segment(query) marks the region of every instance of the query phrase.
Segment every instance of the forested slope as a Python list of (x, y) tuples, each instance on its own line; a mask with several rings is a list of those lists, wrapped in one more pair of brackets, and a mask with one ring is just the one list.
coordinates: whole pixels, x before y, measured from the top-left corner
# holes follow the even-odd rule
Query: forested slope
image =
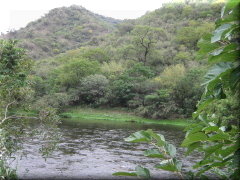
[(44, 57), (54, 56), (55, 55), (70, 49), (74, 49), (78, 47), (83, 46), (88, 43), (94, 43), (96, 37), (112, 32), (116, 24), (121, 22), (112, 18), (108, 18), (100, 15), (95, 14), (80, 6), (73, 5), (69, 7), (56, 8), (52, 10), (43, 17), (39, 19), (28, 24), (26, 27), (16, 31), (11, 32), (5, 35), (5, 38), (19, 39), (21, 47), (27, 49), (29, 54), (31, 58), (36, 59), (40, 59)]
[[(206, 60), (199, 58), (196, 53), (198, 49), (197, 42), (204, 35), (212, 31), (214, 27), (215, 18), (219, 15), (223, 4), (217, 4), (191, 3), (187, 4), (177, 3), (170, 3), (135, 20), (125, 20), (119, 23), (116, 21), (97, 16), (84, 9), (75, 6), (54, 10), (48, 15), (37, 22), (29, 24), (26, 28), (16, 32), (17, 35), (21, 35), (25, 42), (35, 41), (35, 38), (26, 38), (27, 34), (24, 30), (31, 27), (37, 28), (37, 24), (44, 23), (44, 19), (48, 20), (50, 26), (58, 23), (53, 18), (52, 14), (56, 15), (56, 12), (62, 11), (68, 14), (78, 14), (74, 12), (87, 12), (86, 17), (81, 17), (82, 21), (88, 21), (88, 23), (81, 23), (82, 27), (80, 31), (70, 31), (74, 25), (68, 26), (63, 17), (58, 27), (64, 30), (56, 29), (53, 37), (46, 34), (42, 33), (41, 37), (46, 40), (39, 46), (29, 52), (36, 53), (41, 60), (36, 61), (34, 70), (31, 77), (32, 87), (35, 92), (35, 99), (33, 106), (40, 108), (46, 104), (60, 110), (66, 106), (85, 105), (93, 107), (125, 107), (143, 116), (159, 119), (170, 118), (189, 117), (194, 110), (203, 90), (201, 84), (206, 68)], [(42, 57), (53, 55), (54, 50), (50, 43), (55, 42), (52, 38), (55, 37), (57, 43), (63, 45), (61, 51), (72, 49), (68, 51), (49, 58)], [(90, 19), (94, 22), (91, 27), (97, 27), (90, 33), (83, 34), (83, 29), (93, 30), (89, 27)], [(43, 45), (49, 47), (49, 53), (43, 53), (42, 49)], [(66, 39), (59, 33), (55, 32), (65, 32), (70, 38)], [(70, 15), (65, 17), (76, 17)], [(96, 22), (100, 17), (101, 21)], [(64, 38), (64, 43), (60, 40)]]

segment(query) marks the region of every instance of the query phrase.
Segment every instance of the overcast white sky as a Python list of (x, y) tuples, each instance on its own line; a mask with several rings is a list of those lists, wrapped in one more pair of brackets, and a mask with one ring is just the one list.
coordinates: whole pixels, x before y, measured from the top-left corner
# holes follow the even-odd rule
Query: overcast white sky
[(0, 11), (0, 32), (5, 32), (12, 29), (18, 30), (21, 27), (25, 27), (28, 23), (39, 18), (45, 14), (50, 10), (57, 7), (68, 6), (75, 4), (76, 5), (81, 5), (87, 9), (96, 13), (110, 17), (121, 19), (130, 19), (139, 17), (144, 14), (148, 11), (151, 11), (155, 9), (160, 8), (162, 3), (171, 1), (173, 0), (1, 0)]

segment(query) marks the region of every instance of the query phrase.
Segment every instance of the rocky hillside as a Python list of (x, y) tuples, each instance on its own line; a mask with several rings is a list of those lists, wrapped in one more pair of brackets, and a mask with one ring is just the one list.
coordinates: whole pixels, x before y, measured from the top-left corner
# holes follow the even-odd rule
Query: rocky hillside
[(96, 38), (105, 34), (110, 33), (115, 29), (115, 25), (121, 21), (111, 18), (110, 18), (95, 14), (80, 6), (73, 5), (69, 7), (56, 8), (52, 10), (47, 14), (43, 17), (33, 22), (29, 23), (26, 27), (16, 31), (4, 35), (4, 38), (10, 38), (19, 39), (21, 46), (28, 50), (30, 57), (34, 59), (38, 59), (55, 55), (64, 52), (68, 50), (77, 48), (87, 44), (92, 44), (97, 45)]

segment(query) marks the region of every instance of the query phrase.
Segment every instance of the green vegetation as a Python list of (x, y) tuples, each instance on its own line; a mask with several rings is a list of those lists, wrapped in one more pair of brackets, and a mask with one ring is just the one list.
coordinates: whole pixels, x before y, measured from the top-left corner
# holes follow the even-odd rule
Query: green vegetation
[(95, 43), (99, 37), (103, 35), (113, 31), (116, 24), (121, 21), (95, 14), (80, 6), (73, 5), (67, 9), (67, 7), (57, 8), (54, 9), (44, 16), (36, 21), (29, 23), (26, 27), (21, 29), (17, 31), (13, 31), (5, 35), (6, 38), (19, 39), (21, 47), (27, 49), (29, 54), (31, 58), (36, 59), (40, 59), (44, 57), (54, 56), (55, 55), (66, 51), (67, 50), (73, 49), (90, 44)]
[[(221, 18), (216, 23), (215, 31), (212, 34), (204, 36), (199, 42), (199, 55), (208, 56), (208, 60), (211, 65), (210, 69), (205, 76), (205, 90), (199, 103), (197, 110), (193, 114), (195, 121), (186, 128), (185, 127), (186, 135), (181, 145), (187, 148), (186, 155), (198, 151), (203, 155), (202, 159), (193, 166), (194, 172), (190, 172), (188, 178), (193, 179), (198, 178), (202, 179), (209, 178), (207, 172), (212, 174), (221, 179), (239, 179), (240, 168), (239, 163), (240, 156), (239, 137), (239, 112), (234, 111), (235, 107), (239, 107), (239, 101), (235, 102), (232, 98), (239, 98), (240, 79), (239, 56), (240, 51), (238, 47), (239, 32), (240, 2), (235, 0), (230, 0), (221, 11)], [(158, 158), (161, 162), (153, 167), (155, 168), (175, 173), (184, 179), (188, 177), (182, 173), (182, 163), (176, 156), (177, 151), (175, 146), (166, 142), (163, 135), (154, 133), (151, 129), (144, 131), (139, 131), (134, 133), (124, 140), (130, 142), (145, 142), (155, 148), (144, 151), (144, 156)], [(150, 171), (146, 168), (137, 165), (136, 172), (119, 172), (112, 174), (118, 176), (137, 176), (141, 178), (145, 178), (150, 179)], [(229, 119), (225, 117), (226, 107), (230, 101), (234, 107), (229, 109), (227, 116)], [(215, 108), (220, 108), (223, 112)]]
[(64, 118), (64, 121), (69, 121), (90, 120), (103, 120), (116, 121), (131, 122), (136, 123), (157, 124), (173, 125), (180, 126), (184, 126), (188, 125), (191, 121), (191, 120), (182, 119), (170, 120), (155, 120), (139, 117), (125, 110), (117, 109), (119, 108), (111, 109), (103, 109), (105, 108), (98, 109), (88, 108), (74, 107), (70, 107), (72, 108), (67, 108), (65, 113), (61, 113), (60, 116)]
[[(28, 119), (33, 119), (42, 126), (46, 125), (43, 139), (47, 141), (47, 146), (43, 144), (40, 150), (45, 157), (54, 149), (58, 136), (57, 127), (60, 115), (68, 121), (77, 121), (102, 120), (187, 126), (187, 133), (182, 145), (187, 150), (187, 154), (197, 151), (203, 154), (203, 159), (194, 166), (196, 170), (190, 177), (204, 178), (206, 172), (214, 173), (224, 179), (236, 179), (239, 172), (239, 144), (238, 140), (239, 110), (239, 33), (239, 0), (230, 0), (225, 7), (223, 3), (215, 3), (191, 1), (185, 3), (169, 3), (137, 19), (120, 21), (94, 14), (84, 8), (77, 6), (66, 7), (54, 9), (38, 20), (17, 31), (11, 32), (2, 36), (5, 40), (0, 41), (0, 154), (0, 176), (14, 176), (14, 171), (9, 170), (6, 158), (17, 149), (17, 144), (27, 127)], [(168, 143), (163, 136), (149, 130), (136, 132), (125, 140), (132, 142), (144, 142), (155, 147), (145, 152), (143, 155), (163, 159), (155, 168), (178, 173), (180, 178), (185, 178), (180, 160), (176, 156), (177, 150), (174, 145)], [(127, 175), (150, 178), (150, 170), (138, 165), (135, 172), (119, 172), (114, 175)], [(19, 44), (10, 38), (20, 39)], [(189, 121), (193, 113), (194, 123)], [(32, 61), (28, 58), (27, 54), (32, 58), (37, 61)], [(221, 19), (216, 19), (221, 13)], [(38, 117), (29, 117), (34, 114)], [(24, 47), (27, 51), (18, 47)]]
[(7, 41), (2, 39), (0, 42), (0, 110), (0, 179), (17, 179), (16, 170), (12, 170), (9, 166), (7, 159), (13, 156), (11, 155), (18, 150), (21, 139), (25, 135), (25, 132), (28, 127), (28, 119), (39, 120), (39, 124), (47, 124), (49, 129), (51, 130), (50, 136), (46, 131), (45, 138), (48, 137), (49, 142), (46, 148), (42, 145), (41, 150), (44, 155), (48, 154), (51, 149), (53, 149), (52, 143), (53, 139), (57, 136), (56, 129), (55, 131), (59, 119), (54, 108), (46, 106), (36, 109), (38, 117), (28, 116), (31, 115), (25, 112), (24, 111), (23, 115), (18, 113), (18, 111), (14, 111), (14, 109), (21, 109), (25, 111), (31, 110), (30, 105), (33, 101), (33, 91), (31, 88), (30, 82), (28, 79), (31, 69), (31, 61), (27, 57), (24, 50), (17, 47), (17, 41), (11, 40)]
[[(120, 22), (108, 33), (102, 33), (100, 37), (93, 43), (87, 43), (78, 48), (70, 50), (52, 57), (36, 61), (30, 78), (33, 83), (31, 87), (34, 91), (34, 100), (33, 107), (41, 107), (46, 104), (60, 112), (66, 106), (77, 106), (81, 105), (95, 108), (98, 107), (122, 107), (132, 111), (136, 114), (145, 118), (162, 119), (180, 119), (189, 118), (196, 109), (196, 105), (200, 98), (203, 91), (201, 84), (203, 80), (203, 75), (206, 71), (207, 65), (204, 59), (199, 61), (196, 52), (197, 48), (197, 41), (199, 37), (213, 31), (215, 17), (220, 11), (222, 4), (191, 3), (187, 4), (172, 3), (166, 4), (161, 8), (147, 14), (136, 20), (127, 20)], [(72, 11), (73, 14), (83, 12), (89, 16), (93, 15), (89, 12), (81, 8), (71, 7), (61, 9), (65, 12)], [(49, 19), (47, 14), (42, 20)], [(27, 31), (28, 27), (18, 32)], [(48, 35), (41, 37), (49, 39)], [(38, 26), (33, 24), (30, 26)]]

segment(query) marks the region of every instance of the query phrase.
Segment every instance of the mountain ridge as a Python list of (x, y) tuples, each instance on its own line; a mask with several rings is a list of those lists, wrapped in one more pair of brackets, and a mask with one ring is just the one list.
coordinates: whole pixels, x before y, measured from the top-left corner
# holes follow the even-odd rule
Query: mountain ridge
[(81, 6), (77, 5), (72, 5), (68, 7), (63, 7), (55, 8), (51, 10), (46, 14), (42, 17), (36, 20), (29, 23), (24, 27), (18, 30), (14, 31), (8, 33), (3, 35), (2, 38), (13, 39), (18, 39), (20, 42), (20, 46), (28, 50), (29, 56), (34, 59), (39, 59), (51, 56), (53, 56), (71, 49), (79, 48), (87, 43), (89, 43), (99, 36), (112, 32), (115, 28), (115, 27), (121, 20), (116, 19), (97, 14), (92, 12)]

